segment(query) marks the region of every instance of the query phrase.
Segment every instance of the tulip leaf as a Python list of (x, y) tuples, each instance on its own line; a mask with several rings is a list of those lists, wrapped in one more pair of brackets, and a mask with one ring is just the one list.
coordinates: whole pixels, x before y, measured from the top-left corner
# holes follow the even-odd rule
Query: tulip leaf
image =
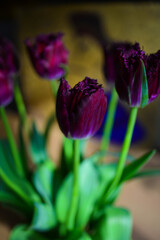
[(40, 201), (40, 199), (28, 181), (25, 180), (25, 179), (18, 176), (12, 167), (8, 162), (8, 158), (7, 160), (6, 157), (4, 153), (4, 148), (3, 150), (1, 143), (0, 145), (0, 176), (3, 181), (9, 189), (10, 189), (14, 192), (25, 201), (29, 203), (36, 201)]
[(42, 236), (32, 229), (31, 229), (25, 225), (20, 225), (16, 227), (11, 231), (10, 237), (9, 235), (9, 240), (47, 240), (47, 238)]
[[(99, 185), (99, 178), (98, 173), (94, 164), (92, 161), (85, 161), (80, 165), (79, 180), (79, 205), (77, 211), (76, 222), (76, 226), (82, 228), (87, 222), (93, 209), (94, 203), (96, 198)], [(71, 173), (64, 181), (61, 188), (58, 193), (58, 195), (56, 201), (56, 211), (58, 218), (59, 221), (63, 223), (66, 221), (68, 215), (68, 211), (70, 206), (72, 190), (73, 182), (73, 176)], [(64, 202), (64, 198), (65, 200), (65, 205)]]
[(0, 192), (0, 202), (10, 207), (11, 206), (15, 209), (26, 215), (29, 215), (28, 209), (26, 209), (26, 207), (22, 201), (12, 194), (7, 192)]
[(123, 208), (113, 207), (107, 207), (105, 210), (103, 217), (101, 217), (98, 221), (96, 225), (96, 229), (95, 234), (93, 237), (94, 240), (127, 240), (131, 239), (132, 225), (132, 219), (131, 215), (129, 211)]
[(32, 158), (35, 164), (38, 164), (46, 160), (47, 158), (48, 160), (48, 155), (46, 149), (45, 143), (45, 139), (43, 135), (40, 133), (39, 132), (36, 127), (35, 123), (33, 123), (32, 130), (32, 131), (30, 135), (30, 150)]
[(54, 186), (53, 185), (54, 167), (53, 163), (49, 160), (45, 160), (47, 161), (43, 162), (37, 166), (37, 168), (33, 175), (33, 182), (36, 189), (46, 202), (51, 201), (53, 197), (53, 190)]
[(18, 196), (8, 188), (2, 180), (1, 178), (0, 181), (0, 202), (5, 204), (6, 205), (10, 207), (10, 206), (15, 207), (13, 208), (24, 213), (26, 214), (24, 215), (29, 215), (30, 213), (24, 204)]
[[(100, 161), (98, 160), (104, 157), (108, 157), (107, 156), (117, 159), (119, 159), (121, 153), (119, 152), (102, 151), (101, 151), (99, 151), (89, 157), (84, 160), (88, 160), (86, 161), (91, 160), (96, 163), (96, 162)], [(127, 155), (127, 156), (126, 160), (129, 161), (133, 161), (134, 159), (134, 157), (130, 155)]]
[(141, 171), (137, 173), (133, 176), (133, 178), (148, 177), (154, 177), (155, 175), (155, 177), (160, 175), (160, 169), (156, 170), (158, 169), (154, 169), (150, 170), (147, 170)]
[(78, 238), (76, 239), (79, 240), (92, 240), (92, 238), (85, 232), (83, 232), (81, 236)]
[(141, 107), (145, 107), (147, 105), (148, 101), (148, 87), (147, 76), (145, 66), (143, 61), (141, 59), (142, 69), (142, 76), (143, 76), (142, 80), (141, 95)]
[(120, 182), (123, 182), (128, 180), (134, 177), (134, 176), (143, 165), (152, 158), (156, 151), (154, 150), (151, 151), (145, 154), (141, 157), (129, 164), (125, 167), (121, 178)]
[(96, 193), (100, 196), (97, 198), (101, 198), (104, 193), (104, 192), (106, 189), (110, 184), (115, 175), (116, 169), (117, 164), (113, 163), (109, 164), (97, 164), (98, 171), (99, 173), (100, 183), (98, 193)]
[[(82, 228), (86, 225), (89, 219), (94, 208), (96, 202), (101, 198), (104, 193), (105, 190), (114, 176), (115, 172), (115, 164), (112, 165), (110, 164), (103, 166), (96, 164), (91, 160), (86, 160), (88, 161), (83, 161), (80, 166), (79, 179), (79, 203), (76, 216), (76, 221), (75, 223), (77, 227)], [(56, 200), (56, 211), (58, 220), (62, 223), (65, 223), (66, 220), (68, 215), (68, 211), (70, 206), (72, 190), (73, 182), (73, 175), (71, 174), (70, 173), (64, 181), (58, 193)], [(65, 205), (64, 202), (64, 198), (65, 200)]]
[(83, 228), (87, 223), (93, 210), (95, 203), (95, 202), (97, 199), (97, 194), (99, 191), (99, 177), (98, 172), (95, 165), (92, 161), (84, 161), (82, 165), (81, 165), (79, 177), (79, 203), (77, 211), (76, 220), (76, 226), (80, 227), (78, 228)]
[[(58, 221), (62, 223), (65, 223), (67, 217), (68, 211), (70, 205), (71, 199), (72, 190), (73, 180), (73, 175), (71, 174), (69, 174), (65, 179), (60, 188), (57, 194), (55, 206), (56, 213)], [(65, 203), (64, 205), (64, 201), (65, 199)]]
[(47, 231), (55, 227), (57, 222), (54, 208), (51, 204), (35, 203), (35, 210), (33, 218), (31, 225), (31, 228), (35, 229), (33, 230), (43, 231)]

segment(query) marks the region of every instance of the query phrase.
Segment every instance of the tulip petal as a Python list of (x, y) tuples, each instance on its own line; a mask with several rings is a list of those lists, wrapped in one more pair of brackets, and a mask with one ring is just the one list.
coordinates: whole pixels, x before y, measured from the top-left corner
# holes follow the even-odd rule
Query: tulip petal
[(68, 62), (68, 52), (64, 45), (62, 41), (63, 34), (62, 33), (58, 33), (56, 34), (40, 35), (31, 41), (31, 40), (27, 39), (25, 42), (31, 61), (36, 71), (42, 78), (50, 80), (57, 79), (59, 79), (64, 76), (65, 72), (63, 68), (60, 66), (63, 64), (67, 64)]
[(70, 88), (66, 80), (62, 79), (58, 92), (57, 99), (56, 109), (57, 115), (57, 119), (59, 123), (60, 128), (66, 137), (70, 137), (74, 139), (87, 138), (93, 136), (99, 128), (102, 123), (105, 114), (107, 102), (104, 92), (101, 86), (102, 85), (98, 85), (97, 81), (86, 77), (83, 81), (79, 82), (74, 88)]
[(68, 104), (67, 100), (69, 100), (70, 94), (70, 90), (69, 92), (70, 87), (66, 80), (65, 79), (61, 79), (61, 81), (57, 95), (56, 107), (56, 111), (57, 119), (58, 120), (61, 131), (63, 132), (66, 137), (68, 137), (70, 134), (70, 126), (68, 110)]

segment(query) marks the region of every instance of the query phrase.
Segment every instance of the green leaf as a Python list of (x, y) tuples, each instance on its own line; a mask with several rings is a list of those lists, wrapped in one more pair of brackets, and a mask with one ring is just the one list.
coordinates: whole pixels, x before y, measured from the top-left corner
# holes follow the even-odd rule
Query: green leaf
[[(97, 165), (97, 169), (99, 173), (99, 181), (100, 179), (99, 187), (97, 193), (97, 199), (96, 204), (94, 210), (94, 214), (93, 212), (92, 218), (96, 219), (100, 217), (103, 213), (103, 210), (102, 212), (98, 210), (100, 205), (102, 204), (102, 200), (105, 193), (113, 179), (115, 175), (116, 171), (117, 164), (115, 163), (111, 163), (107, 164), (101, 164)], [(111, 204), (115, 201), (118, 196), (121, 189), (121, 185), (117, 187), (116, 187), (112, 193), (108, 196), (107, 201), (106, 203), (110, 205)]]
[(0, 192), (0, 202), (8, 206), (12, 206), (15, 209), (25, 214), (26, 216), (26, 214), (29, 215), (28, 209), (26, 209), (26, 207), (23, 202), (13, 195), (9, 193), (5, 192)]
[[(76, 216), (76, 221), (75, 223), (77, 227), (81, 229), (85, 227), (91, 215), (95, 205), (97, 201), (99, 201), (110, 182), (113, 178), (115, 174), (115, 164), (108, 164), (100, 165), (96, 164), (91, 160), (87, 160), (82, 162), (80, 166), (79, 177), (79, 203)], [(65, 222), (67, 218), (70, 205), (72, 191), (73, 181), (73, 176), (71, 172), (67, 177), (62, 184), (57, 196), (56, 201), (56, 212), (58, 220), (62, 223), (66, 223)], [(65, 205), (64, 203), (65, 200)]]
[(99, 174), (100, 181), (99, 188), (97, 195), (98, 195), (98, 199), (100, 199), (104, 193), (107, 188), (110, 184), (114, 177), (116, 172), (116, 168), (117, 164), (115, 163), (111, 163), (109, 164), (101, 164), (97, 165), (97, 167)]
[(55, 120), (56, 119), (55, 114), (56, 113), (52, 113), (48, 119), (45, 129), (45, 130), (43, 135), (45, 140), (45, 144), (47, 141), (48, 137), (51, 127)]
[(143, 61), (141, 59), (142, 74), (143, 78), (142, 81), (141, 96), (141, 107), (145, 107), (147, 105), (148, 101), (148, 85), (146, 71), (145, 66)]
[(135, 174), (133, 178), (149, 177), (154, 177), (155, 175), (155, 177), (160, 175), (160, 169), (156, 170), (157, 169), (153, 169), (151, 170), (147, 170), (141, 171)]
[(36, 170), (33, 175), (33, 182), (36, 189), (46, 202), (51, 201), (53, 197), (53, 187), (54, 189), (53, 182), (54, 170), (54, 166), (52, 162), (48, 160), (46, 160), (46, 161), (38, 165)]
[(57, 220), (56, 222), (56, 217), (55, 213), (54, 208), (51, 204), (35, 203), (35, 210), (33, 218), (31, 225), (31, 228), (35, 229), (33, 230), (43, 231), (47, 231), (51, 229), (56, 226)]
[(8, 185), (6, 186), (18, 195), (18, 196), (30, 205), (32, 205), (31, 203), (35, 202), (39, 202), (40, 200), (39, 196), (36, 193), (28, 181), (27, 181), (23, 178), (19, 177), (14, 171), (11, 166), (8, 162), (8, 158), (7, 160), (2, 147), (2, 144), (0, 144), (0, 176), (5, 184)]
[(83, 234), (76, 240), (92, 240), (92, 238), (85, 232), (81, 233)]
[(55, 206), (56, 213), (58, 221), (62, 223), (65, 223), (67, 217), (68, 211), (70, 205), (71, 199), (72, 190), (73, 180), (73, 175), (71, 174), (69, 174), (65, 179), (60, 188), (57, 194)]
[[(85, 161), (80, 165), (79, 180), (79, 203), (77, 211), (76, 224), (79, 228), (81, 228), (85, 225), (88, 220), (92, 210), (93, 210), (94, 203), (96, 199), (99, 183), (99, 178), (98, 173), (93, 162), (91, 161)], [(62, 223), (65, 223), (66, 220), (68, 215), (68, 212), (70, 205), (72, 191), (73, 181), (73, 177), (72, 173), (68, 175), (68, 176), (64, 181), (58, 193), (58, 195), (56, 201), (56, 211), (58, 220)], [(65, 205), (64, 203), (65, 200)]]
[[(97, 161), (98, 163), (99, 159), (106, 156), (107, 158), (107, 156), (112, 157), (116, 159), (119, 159), (120, 155), (120, 152), (116, 152), (104, 151), (99, 151), (89, 157), (83, 160), (88, 160), (86, 161), (90, 160), (96, 163)], [(128, 161), (132, 161), (134, 160), (133, 156), (129, 155), (128, 154), (126, 160)]]
[(100, 218), (96, 225), (96, 229), (95, 234), (93, 237), (94, 240), (129, 240), (131, 239), (132, 225), (132, 220), (131, 215), (129, 211), (125, 209), (116, 207), (108, 207), (105, 209), (104, 216), (101, 218)]
[(4, 183), (1, 178), (0, 181), (0, 202), (10, 207), (10, 206), (17, 210), (23, 212), (21, 213), (25, 213), (25, 215), (30, 215), (30, 213), (23, 202), (21, 200), (18, 196), (11, 191), (9, 189)]
[(99, 179), (98, 172), (96, 168), (96, 165), (91, 161), (84, 161), (82, 165), (81, 163), (79, 178), (79, 203), (77, 211), (76, 220), (76, 226), (82, 229), (87, 223), (93, 210), (95, 203), (95, 202), (97, 199), (97, 194), (99, 190)]
[(20, 225), (16, 227), (11, 231), (10, 237), (9, 235), (9, 240), (48, 240), (48, 239), (42, 236), (36, 232), (32, 229), (29, 228), (25, 225)]
[(48, 155), (46, 149), (45, 143), (45, 139), (43, 135), (40, 133), (39, 132), (36, 127), (35, 123), (33, 123), (31, 135), (30, 133), (30, 149), (31, 155), (35, 164), (38, 164), (46, 160), (47, 158), (48, 160)]
[(131, 163), (126, 166), (123, 172), (120, 182), (123, 182), (128, 180), (134, 177), (134, 176), (143, 165), (152, 158), (156, 151), (154, 150), (151, 151), (145, 154), (141, 157)]

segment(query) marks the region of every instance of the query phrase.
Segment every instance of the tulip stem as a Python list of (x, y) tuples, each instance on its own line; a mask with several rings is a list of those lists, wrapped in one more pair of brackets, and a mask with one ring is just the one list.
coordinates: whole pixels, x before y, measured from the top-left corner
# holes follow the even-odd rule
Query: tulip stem
[(26, 118), (27, 115), (25, 106), (23, 100), (23, 96), (22, 98), (21, 92), (19, 88), (19, 86), (17, 82), (18, 81), (15, 81), (14, 90), (14, 95), (16, 103), (18, 110), (20, 116), (21, 122), (24, 126)]
[(80, 144), (79, 140), (73, 140), (73, 161), (74, 159), (73, 166), (73, 188), (72, 192), (71, 203), (69, 211), (69, 213), (67, 221), (67, 228), (68, 230), (72, 230), (74, 227), (76, 213), (78, 204), (79, 190), (79, 172), (80, 154)]
[(115, 88), (113, 88), (109, 104), (108, 108), (108, 112), (107, 117), (105, 123), (104, 130), (101, 142), (100, 150), (103, 151), (107, 151), (108, 149), (108, 148), (110, 141), (112, 131), (115, 117), (115, 114), (117, 106), (118, 100), (118, 96)]
[(51, 80), (51, 87), (53, 96), (55, 100), (56, 100), (56, 99), (58, 88), (57, 80), (53, 79), (55, 80)]
[(0, 113), (4, 127), (5, 127), (5, 129), (8, 139), (13, 157), (16, 167), (17, 171), (19, 172), (20, 176), (24, 176), (24, 173), (20, 157), (19, 153), (17, 149), (17, 148), (12, 132), (6, 115), (5, 110), (3, 107), (0, 107)]
[(131, 142), (132, 137), (135, 124), (138, 111), (138, 109), (137, 107), (133, 107), (131, 110), (128, 123), (127, 129), (125, 137), (122, 148), (120, 156), (117, 167), (116, 173), (113, 181), (106, 192), (106, 194), (104, 196), (104, 200), (105, 202), (107, 198), (112, 192), (115, 188), (119, 182), (121, 178), (124, 168), (126, 159), (129, 149)]

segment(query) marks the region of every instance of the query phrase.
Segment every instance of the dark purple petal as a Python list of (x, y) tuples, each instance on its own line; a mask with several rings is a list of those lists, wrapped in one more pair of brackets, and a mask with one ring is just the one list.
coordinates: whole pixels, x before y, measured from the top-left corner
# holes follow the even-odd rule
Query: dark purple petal
[(140, 106), (141, 102), (141, 91), (142, 85), (143, 71), (142, 64), (140, 60), (139, 65), (136, 72), (135, 73), (133, 77), (133, 81), (130, 82), (133, 84), (131, 84), (129, 92), (130, 99), (129, 100), (129, 105), (132, 106)]
[(70, 86), (69, 85), (65, 79), (61, 79), (61, 81), (57, 95), (56, 106), (56, 113), (58, 122), (61, 130), (67, 138), (69, 136), (70, 130), (70, 124), (69, 120), (68, 107), (70, 103), (70, 96), (71, 94), (69, 90), (70, 90)]
[(93, 136), (99, 128), (103, 120), (106, 109), (107, 101), (102, 88), (97, 82), (96, 80), (86, 77), (83, 81), (79, 82), (74, 88), (70, 88), (70, 87), (66, 81), (62, 78), (57, 97), (57, 102), (56, 107), (57, 117), (60, 127), (62, 131), (66, 137), (71, 137), (75, 139), (78, 138), (85, 138)]
[(31, 41), (31, 40), (27, 39), (25, 42), (31, 61), (37, 73), (43, 78), (52, 80), (55, 79), (60, 79), (65, 73), (64, 69), (61, 66), (62, 64), (65, 65), (68, 63), (68, 52), (65, 47), (62, 41), (63, 33), (59, 33), (57, 34), (40, 35)]
[(10, 81), (9, 77), (3, 73), (0, 72), (0, 106), (5, 106), (9, 104), (12, 100), (13, 96), (13, 85), (12, 81)]
[(149, 99), (149, 103), (153, 101), (160, 93), (160, 49), (158, 52), (154, 54), (150, 54), (146, 59), (146, 70), (147, 74), (148, 88)]
[(120, 49), (124, 48), (125, 49), (132, 44), (129, 43), (127, 42), (113, 42), (104, 47), (103, 49), (104, 55), (104, 63), (103, 68), (105, 77), (109, 83), (115, 83), (115, 81), (118, 76), (117, 69), (117, 65), (119, 61), (119, 56), (117, 59), (117, 52), (119, 52), (119, 48)]
[(139, 68), (141, 59), (143, 60), (144, 56), (145, 56), (143, 51), (140, 48), (139, 44), (137, 42), (136, 44), (128, 46), (129, 47), (123, 48), (119, 48), (120, 51), (121, 49), (120, 56), (121, 72), (122, 78), (124, 78), (128, 85), (132, 86), (133, 85), (134, 77), (136, 73)]
[(119, 77), (117, 77), (116, 82), (116, 89), (119, 95), (120, 99), (125, 101), (132, 107), (136, 106), (140, 107), (142, 104), (142, 86), (144, 77), (143, 62), (145, 63), (146, 61), (146, 56), (144, 52), (140, 48), (139, 44), (135, 43), (134, 45), (129, 44), (124, 48), (125, 47), (120, 47), (117, 52), (117, 54), (119, 58), (119, 63), (117, 64), (117, 68), (119, 73)]
[(17, 54), (14, 47), (7, 39), (0, 37), (0, 70), (6, 71), (8, 73), (6, 74), (12, 75), (17, 74), (17, 73), (19, 70), (19, 63), (18, 59)]
[(19, 64), (16, 52), (13, 46), (7, 39), (0, 37), (0, 106), (5, 106), (10, 103), (13, 97), (13, 92), (14, 76), (18, 73), (19, 69)]

